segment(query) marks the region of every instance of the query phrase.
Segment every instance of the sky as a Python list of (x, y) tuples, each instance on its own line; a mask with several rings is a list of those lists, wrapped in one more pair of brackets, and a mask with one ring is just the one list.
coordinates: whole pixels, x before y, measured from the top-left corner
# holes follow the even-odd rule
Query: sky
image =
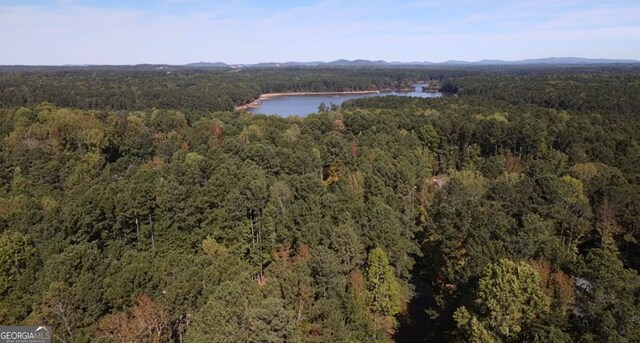
[(484, 0), (410, 0), (404, 1), (382, 0), (229, 0), (225, 1), (181, 0), (0, 0), (0, 65), (125, 64), (183, 64), (202, 61), (241, 64), (264, 62), (310, 61), (330, 61), (338, 59), (364, 59), (408, 62), (457, 60), (476, 61), (484, 59), (518, 60), (527, 58), (568, 57), (640, 59), (640, 0), (516, 0), (506, 1)]

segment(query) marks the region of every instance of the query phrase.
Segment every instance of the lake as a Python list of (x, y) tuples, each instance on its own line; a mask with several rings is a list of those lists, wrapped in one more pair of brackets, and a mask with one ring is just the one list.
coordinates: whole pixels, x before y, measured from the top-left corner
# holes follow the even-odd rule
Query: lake
[(320, 104), (324, 102), (328, 108), (332, 104), (339, 105), (348, 100), (366, 97), (394, 95), (399, 96), (406, 96), (428, 98), (442, 97), (444, 95), (439, 92), (424, 92), (410, 91), (406, 92), (400, 91), (373, 93), (321, 95), (286, 95), (262, 100), (261, 104), (257, 107), (248, 109), (248, 111), (254, 114), (261, 114), (285, 116), (297, 115), (302, 116), (317, 112)]

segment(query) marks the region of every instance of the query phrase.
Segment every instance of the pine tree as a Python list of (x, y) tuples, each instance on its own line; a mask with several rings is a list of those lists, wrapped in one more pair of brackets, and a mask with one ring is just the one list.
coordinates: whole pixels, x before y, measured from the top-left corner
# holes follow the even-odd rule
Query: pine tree
[(402, 298), (399, 285), (393, 270), (390, 265), (386, 254), (381, 248), (375, 248), (370, 252), (368, 260), (367, 277), (367, 288), (369, 299), (369, 306), (370, 310), (376, 317), (376, 326), (384, 331), (388, 333), (393, 333), (397, 322), (393, 316), (397, 314), (401, 311), (402, 303)]
[(523, 330), (525, 325), (530, 325), (550, 308), (551, 300), (540, 285), (540, 276), (530, 265), (524, 262), (515, 262), (505, 259), (501, 260), (486, 267), (478, 285), (476, 302), (478, 316), (471, 313), (463, 306), (456, 311), (454, 316), (459, 328), (463, 329), (471, 341), (480, 341), (485, 337), (495, 337), (506, 340), (517, 339)]

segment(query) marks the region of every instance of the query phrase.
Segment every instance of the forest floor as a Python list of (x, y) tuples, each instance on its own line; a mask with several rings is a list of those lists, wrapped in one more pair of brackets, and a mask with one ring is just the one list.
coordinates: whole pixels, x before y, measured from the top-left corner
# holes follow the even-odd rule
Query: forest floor
[(414, 295), (407, 305), (407, 309), (399, 318), (399, 326), (394, 336), (394, 340), (398, 343), (423, 342), (430, 339), (428, 335), (436, 322), (430, 318), (424, 310), (430, 308), (436, 308), (436, 304), (431, 286), (420, 276), (416, 267), (412, 274), (411, 283), (415, 286)]

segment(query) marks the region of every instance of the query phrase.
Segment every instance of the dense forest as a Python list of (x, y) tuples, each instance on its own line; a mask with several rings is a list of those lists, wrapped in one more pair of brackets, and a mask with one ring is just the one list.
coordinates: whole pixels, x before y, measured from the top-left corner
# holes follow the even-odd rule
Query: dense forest
[[(0, 73), (0, 318), (2, 325), (50, 325), (58, 342), (639, 342), (640, 335), (640, 67), (567, 67), (346, 69), (301, 68), (240, 70), (174, 69), (169, 71), (104, 69), (6, 70)], [(332, 91), (401, 88), (419, 80), (440, 80), (444, 89), (458, 96), (429, 99), (391, 96), (353, 99), (334, 111), (287, 118), (230, 112), (234, 106), (252, 101), (262, 93), (289, 91)]]
[(206, 113), (210, 111), (232, 111), (236, 106), (248, 103), (264, 93), (294, 92), (351, 91), (376, 90), (383, 88), (407, 88), (417, 80), (441, 80), (451, 76), (460, 76), (478, 72), (463, 70), (417, 69), (348, 69), (344, 68), (332, 69), (317, 68), (255, 69), (242, 70), (232, 69), (163, 68), (156, 70), (147, 68), (139, 69), (115, 68), (94, 69), (78, 68), (54, 68), (42, 70), (38, 68), (16, 68), (0, 67), (0, 105), (4, 107), (26, 106), (33, 107), (45, 101), (60, 107), (70, 107), (82, 109), (121, 110), (171, 109), (189, 112)]

